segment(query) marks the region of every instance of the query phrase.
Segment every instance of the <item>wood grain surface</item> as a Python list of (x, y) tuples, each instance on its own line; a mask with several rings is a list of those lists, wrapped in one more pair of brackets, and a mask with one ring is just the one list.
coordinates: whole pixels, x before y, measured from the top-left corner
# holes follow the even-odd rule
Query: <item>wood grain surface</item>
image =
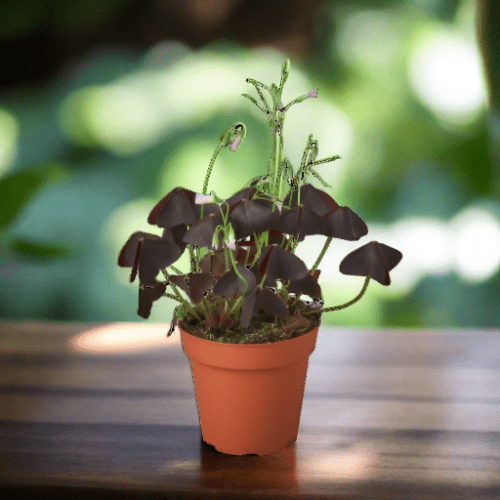
[(338, 498), (479, 499), (500, 498), (500, 338), (495, 330), (444, 331), (378, 330), (321, 327), (316, 348), (310, 359), (298, 441), (275, 455), (238, 457), (220, 454), (202, 441), (188, 358), (183, 353), (178, 332), (166, 339), (167, 325), (140, 323), (89, 324), (0, 321), (0, 491), (12, 498), (66, 498), (73, 496), (115, 498)]

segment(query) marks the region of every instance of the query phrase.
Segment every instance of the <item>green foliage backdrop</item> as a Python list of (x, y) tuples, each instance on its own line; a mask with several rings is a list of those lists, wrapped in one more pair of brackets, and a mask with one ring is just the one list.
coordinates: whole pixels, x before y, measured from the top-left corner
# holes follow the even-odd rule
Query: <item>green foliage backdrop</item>
[[(316, 11), (311, 53), (299, 57), (274, 47), (251, 49), (222, 38), (196, 50), (172, 39), (132, 52), (123, 44), (103, 44), (79, 55), (46, 85), (21, 90), (6, 88), (0, 100), (0, 317), (92, 321), (137, 321), (137, 286), (129, 284), (127, 271), (117, 267), (117, 254), (131, 231), (153, 229), (145, 222), (150, 209), (168, 191), (178, 185), (200, 192), (206, 168), (220, 135), (232, 122), (244, 121), (248, 137), (236, 153), (222, 152), (210, 180), (218, 195), (224, 198), (267, 169), (270, 139), (266, 125), (241, 94), (250, 91), (244, 78), (253, 77), (269, 83), (278, 79), (282, 61), (289, 55), (293, 65), (287, 91), (291, 97), (319, 87), (319, 97), (290, 110), (285, 131), (285, 152), (296, 164), (310, 132), (319, 140), (320, 157), (338, 154), (343, 158), (321, 171), (339, 205), (350, 205), (372, 228), (361, 244), (378, 238), (404, 252), (403, 261), (393, 274), (391, 287), (371, 286), (365, 299), (351, 309), (325, 317), (324, 322), (350, 325), (424, 327), (494, 327), (500, 325), (500, 210), (497, 161), (491, 152), (499, 147), (490, 138), (484, 73), (475, 30), (475, 3), (471, 0), (422, 2), (416, 1), (350, 2), (323, 2)], [(340, 242), (332, 246), (323, 262), (321, 277), (326, 303), (332, 305), (358, 293), (362, 281), (338, 273), (339, 258), (355, 248)], [(102, 14), (82, 13), (69, 1), (72, 23), (93, 23), (100, 15), (112, 16), (119, 2), (105, 2)], [(170, 321), (173, 305), (158, 302), (149, 321)], [(313, 237), (298, 254), (310, 263), (316, 258), (319, 244)], [(6, 39), (34, 27), (13, 24), (3, 35)], [(51, 27), (55, 30), (68, 25), (62, 22)]]

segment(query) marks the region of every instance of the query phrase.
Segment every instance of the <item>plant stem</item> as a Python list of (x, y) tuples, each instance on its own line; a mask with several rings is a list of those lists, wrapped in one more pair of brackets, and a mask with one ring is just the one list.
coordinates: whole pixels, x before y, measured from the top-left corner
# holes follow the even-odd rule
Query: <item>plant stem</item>
[(179, 298), (172, 294), (168, 293), (164, 293), (163, 296), (177, 301), (181, 303), (183, 302), (179, 299)]
[(243, 277), (237, 268), (237, 264), (234, 258), (234, 256), (232, 252), (230, 252), (230, 256), (233, 267), (234, 270), (236, 274), (245, 284), (245, 288), (242, 294), (238, 298), (233, 305), (230, 311), (228, 311), (227, 316), (229, 317), (239, 306), (243, 300), (246, 293), (248, 289), (248, 284), (247, 280)]
[(248, 261), (250, 254), (250, 246), (248, 246), (246, 251), (244, 265), (246, 267), (248, 263)]
[(319, 312), (321, 313), (334, 311), (344, 309), (352, 305), (357, 302), (362, 298), (368, 287), (370, 280), (370, 276), (367, 276), (360, 292), (355, 298), (348, 302), (340, 305), (331, 307), (326, 309), (324, 308), (318, 311)]
[(199, 272), (199, 262), (198, 257), (195, 253), (193, 248), (192, 245), (188, 245), (190, 255), (191, 259), (191, 272), (195, 272), (195, 273)]
[(307, 166), (310, 166), (311, 167), (319, 165), (324, 163), (328, 163), (342, 158), (338, 155), (336, 155), (318, 161), (314, 161)]
[[(209, 165), (204, 182), (202, 195), (203, 194), (207, 194), (208, 186), (209, 179), (216, 159), (220, 151), (224, 146), (224, 145), (221, 141), (214, 152)], [(204, 206), (202, 203), (200, 213), (200, 219), (203, 218), (204, 210)]]
[[(203, 194), (207, 194), (208, 186), (209, 179), (216, 159), (220, 151), (223, 147), (223, 143), (220, 143), (215, 150), (210, 162), (206, 175), (204, 182), (203, 189)], [(203, 207), (202, 205), (202, 209), (203, 211)]]
[(332, 237), (328, 237), (316, 261), (311, 269), (310, 274), (312, 275), (319, 265), (327, 250), (333, 238)]
[(189, 311), (197, 320), (201, 322), (202, 321), (198, 314), (196, 312), (187, 301), (183, 298), (178, 289), (176, 285), (172, 282), (169, 279), (168, 272), (167, 274), (166, 270), (162, 270), (162, 272), (172, 288), (176, 296), (178, 301), (182, 303), (182, 304), (185, 308), (187, 313)]
[(179, 275), (183, 275), (182, 271), (181, 271), (176, 267), (172, 265), (170, 266), (173, 271)]

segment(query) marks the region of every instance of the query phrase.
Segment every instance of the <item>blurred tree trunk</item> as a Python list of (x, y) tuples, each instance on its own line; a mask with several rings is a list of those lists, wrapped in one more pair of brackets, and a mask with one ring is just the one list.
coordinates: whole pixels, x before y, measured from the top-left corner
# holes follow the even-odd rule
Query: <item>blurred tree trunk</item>
[(38, 87), (49, 81), (73, 59), (81, 57), (94, 48), (117, 44), (129, 50), (143, 51), (161, 41), (177, 40), (193, 48), (198, 48), (218, 40), (234, 41), (247, 47), (272, 46), (298, 58), (308, 54), (313, 37), (314, 15), (323, 0), (187, 0), (109, 0), (105, 2), (90, 2), (75, 0), (5, 0), (0, 2), (0, 15), (5, 29), (0, 30), (0, 54), (6, 70), (0, 74), (0, 89), (13, 88), (29, 89)]
[(488, 86), (489, 107), (488, 116), (488, 126), (490, 138), (490, 144), (495, 178), (494, 187), (497, 196), (500, 197), (500, 2), (497, 0), (477, 0), (477, 25), (479, 44), (480, 44)]

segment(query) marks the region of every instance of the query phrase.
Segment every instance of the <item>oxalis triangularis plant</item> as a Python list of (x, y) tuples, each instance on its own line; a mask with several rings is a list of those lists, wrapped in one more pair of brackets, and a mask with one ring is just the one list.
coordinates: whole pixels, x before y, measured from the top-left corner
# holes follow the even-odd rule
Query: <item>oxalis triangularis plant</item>
[[(330, 187), (314, 169), (320, 165), (339, 160), (339, 155), (317, 160), (318, 143), (310, 134), (299, 167), (294, 169), (289, 159), (283, 157), (283, 133), (286, 112), (294, 105), (317, 96), (317, 88), (283, 106), (282, 93), (290, 71), (290, 61), (286, 60), (282, 68), (280, 84), (268, 86), (253, 79), (245, 80), (255, 87), (259, 100), (247, 94), (242, 94), (264, 114), (271, 130), (272, 146), (268, 174), (254, 179), (227, 200), (220, 199), (213, 190), (208, 194), (209, 179), (217, 157), (222, 149), (237, 150), (246, 134), (244, 123), (234, 123), (223, 133), (209, 164), (201, 194), (179, 186), (166, 195), (149, 213), (148, 222), (163, 229), (162, 236), (140, 231), (132, 234), (120, 252), (118, 260), (119, 267), (132, 267), (130, 282), (139, 277), (139, 316), (148, 318), (154, 302), (164, 296), (178, 302), (168, 336), (177, 324), (193, 335), (214, 341), (230, 343), (265, 343), (293, 338), (308, 332), (319, 323), (322, 314), (351, 306), (361, 299), (372, 279), (385, 286), (390, 284), (389, 272), (401, 261), (402, 253), (382, 243), (372, 241), (351, 252), (340, 262), (340, 273), (366, 277), (358, 295), (344, 304), (324, 308), (319, 280), (319, 266), (333, 238), (355, 241), (366, 235), (369, 230), (362, 219), (348, 207), (338, 205), (330, 195), (307, 182), (309, 176), (315, 177), (322, 186)], [(311, 269), (295, 253), (298, 244), (308, 235), (324, 235), (327, 239)], [(174, 264), (187, 249), (190, 256), (189, 272), (180, 271)], [(160, 271), (165, 280), (157, 280)], [(270, 102), (264, 95), (264, 91), (270, 95)]]

